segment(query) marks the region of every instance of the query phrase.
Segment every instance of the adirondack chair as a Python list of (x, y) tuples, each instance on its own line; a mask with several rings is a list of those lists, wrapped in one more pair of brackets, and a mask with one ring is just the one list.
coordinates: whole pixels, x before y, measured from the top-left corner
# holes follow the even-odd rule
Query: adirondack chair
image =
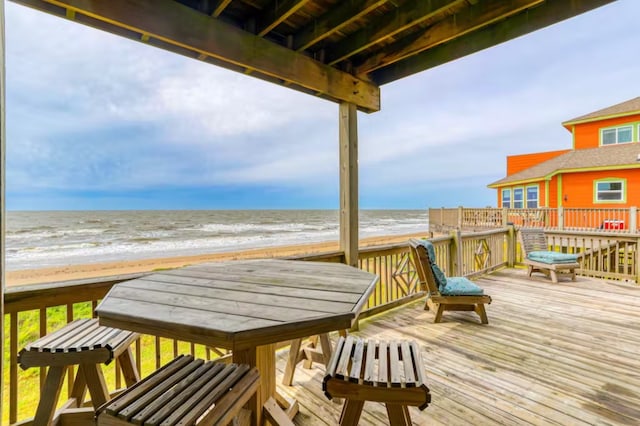
[(428, 292), (424, 310), (434, 309), (435, 313), (434, 323), (440, 323), (444, 310), (461, 311), (475, 311), (479, 316), (482, 324), (489, 324), (484, 304), (491, 304), (491, 296), (485, 295), (483, 289), (464, 277), (455, 277), (447, 278), (435, 262), (435, 251), (432, 243), (426, 240), (410, 239), (410, 245), (415, 265), (422, 288)]
[(576, 274), (575, 270), (581, 266), (577, 263), (578, 256), (574, 254), (561, 253), (549, 250), (548, 242), (543, 230), (538, 228), (523, 228), (518, 231), (523, 257), (523, 262), (527, 265), (528, 271), (528, 276), (531, 277), (533, 272), (540, 272), (551, 278), (553, 283), (558, 283), (558, 274), (569, 274), (574, 282), (576, 279)]

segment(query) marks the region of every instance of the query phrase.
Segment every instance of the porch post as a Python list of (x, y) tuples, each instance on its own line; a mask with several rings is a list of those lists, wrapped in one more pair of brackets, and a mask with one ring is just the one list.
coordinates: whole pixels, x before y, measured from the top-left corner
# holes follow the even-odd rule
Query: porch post
[[(5, 34), (4, 30), (5, 26), (4, 1), (0, 1), (0, 335), (2, 342), (0, 349), (0, 365), (4, 366), (5, 341), (4, 336), (4, 303), (5, 281), (5, 225), (6, 207), (5, 203), (6, 189), (6, 166), (5, 156), (6, 154), (6, 133), (5, 128), (6, 114), (5, 110), (6, 106), (5, 101)], [(3, 409), (2, 400), (3, 402), (4, 373), (0, 375), (0, 417), (2, 417)]]
[(340, 103), (339, 110), (340, 182), (340, 249), (344, 252), (346, 265), (358, 266), (358, 245), (359, 241), (358, 216), (358, 144), (357, 121), (357, 109), (355, 103)]

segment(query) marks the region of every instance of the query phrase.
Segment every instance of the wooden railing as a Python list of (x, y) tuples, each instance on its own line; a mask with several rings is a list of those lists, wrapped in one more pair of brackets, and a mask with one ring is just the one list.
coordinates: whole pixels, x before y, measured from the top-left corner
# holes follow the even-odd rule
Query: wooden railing
[[(5, 323), (8, 342), (5, 346), (5, 382), (3, 424), (33, 417), (44, 375), (35, 369), (23, 371), (18, 368), (15, 355), (26, 344), (74, 319), (92, 316), (98, 303), (114, 284), (142, 275), (138, 274), (98, 279), (7, 288), (5, 296)], [(511, 264), (516, 260), (513, 228), (501, 228), (488, 231), (465, 234), (456, 233), (432, 239), (436, 250), (436, 260), (447, 275), (472, 275), (486, 272)], [(359, 267), (379, 275), (380, 279), (363, 312), (361, 318), (382, 312), (423, 296), (407, 243), (365, 248), (360, 251)], [(596, 240), (594, 235), (581, 237), (566, 233), (556, 233), (551, 236), (552, 244), (577, 250), (584, 255), (584, 272), (596, 276), (597, 266), (624, 265), (636, 271), (637, 260), (621, 260), (637, 254), (637, 244), (630, 238), (621, 238), (618, 246), (613, 245), (615, 240)], [(190, 353), (210, 359), (226, 355), (224, 350), (152, 336), (143, 336), (135, 345), (135, 359), (142, 376), (146, 376), (179, 353)], [(116, 363), (105, 370), (109, 389), (117, 389), (124, 385)], [(344, 254), (336, 252), (296, 258), (307, 260), (334, 262), (344, 262)], [(613, 261), (614, 253), (622, 253)]]
[(493, 208), (471, 208), (460, 207), (456, 208), (429, 208), (429, 226), (431, 232), (446, 232), (453, 229), (458, 229), (466, 231), (502, 228), (512, 224), (517, 228), (526, 227), (532, 227), (556, 230), (587, 231), (625, 233), (638, 233), (639, 213), (637, 207), (623, 208), (540, 208), (533, 209)]
[[(640, 262), (638, 247), (640, 243), (640, 234), (629, 235), (610, 232), (606, 234), (600, 232), (554, 231), (546, 230), (546, 234), (550, 250), (579, 254), (578, 261), (581, 265), (578, 273), (581, 275), (607, 279), (632, 281), (638, 283), (640, 279), (638, 266)], [(518, 256), (518, 263), (523, 260)]]

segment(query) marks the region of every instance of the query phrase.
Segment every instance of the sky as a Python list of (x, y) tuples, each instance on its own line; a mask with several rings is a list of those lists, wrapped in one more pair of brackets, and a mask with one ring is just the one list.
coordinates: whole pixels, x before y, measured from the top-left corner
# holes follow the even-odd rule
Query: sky
[[(335, 209), (339, 207), (338, 134), (338, 105), (327, 101), (90, 28), (6, 2), (7, 206), (9, 210), (203, 209)], [(571, 134), (560, 125), (563, 121), (640, 96), (640, 34), (638, 27), (640, 0), (620, 0), (591, 12), (381, 87), (381, 112), (358, 115), (359, 147), (359, 206), (364, 209), (418, 209), (459, 206), (480, 207), (496, 205), (496, 193), (486, 185), (505, 176), (507, 155), (571, 148)]]

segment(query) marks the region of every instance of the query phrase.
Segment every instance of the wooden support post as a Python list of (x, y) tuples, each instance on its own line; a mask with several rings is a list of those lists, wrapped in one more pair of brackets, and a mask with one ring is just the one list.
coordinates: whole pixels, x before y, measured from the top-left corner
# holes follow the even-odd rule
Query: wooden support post
[[(5, 341), (4, 336), (4, 300), (5, 278), (5, 224), (6, 208), (5, 204), (6, 188), (6, 154), (6, 142), (5, 121), (6, 119), (5, 108), (5, 25), (4, 2), (0, 2), (0, 336), (2, 343), (0, 349), (0, 365), (4, 366)], [(4, 381), (4, 373), (0, 377), (0, 401), (5, 401), (3, 397)], [(3, 414), (2, 403), (0, 402), (0, 417)]]
[(357, 121), (357, 109), (354, 103), (341, 103), (339, 107), (339, 125), (340, 167), (340, 248), (344, 253), (346, 265), (358, 266), (358, 244), (359, 240), (358, 217), (358, 144)]
[(564, 207), (560, 206), (559, 206), (557, 210), (558, 212), (558, 228), (559, 230), (563, 230), (564, 228)]
[(458, 208), (457, 226), (458, 230), (462, 229), (463, 223), (463, 208), (464, 207), (460, 206)]
[(506, 208), (502, 208), (502, 226), (504, 227), (508, 226), (508, 209)]
[(507, 245), (507, 257), (508, 267), (513, 268), (515, 264), (516, 254), (517, 249), (516, 234), (515, 228), (512, 224), (508, 226)]

